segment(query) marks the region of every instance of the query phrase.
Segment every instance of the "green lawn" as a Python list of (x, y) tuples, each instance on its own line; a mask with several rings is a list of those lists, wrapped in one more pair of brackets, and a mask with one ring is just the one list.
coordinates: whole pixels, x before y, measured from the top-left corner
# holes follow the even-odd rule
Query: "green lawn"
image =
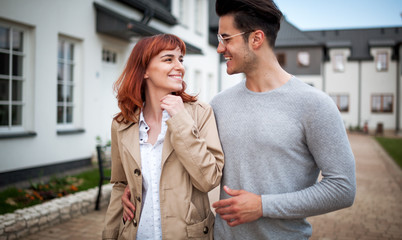
[(402, 139), (400, 138), (393, 138), (379, 137), (375, 137), (375, 138), (380, 144), (394, 160), (402, 169)]
[[(61, 177), (53, 177), (47, 182), (31, 183), (31, 186), (27, 189), (19, 189), (12, 187), (6, 189), (0, 192), (0, 214), (10, 213), (15, 211), (15, 210), (35, 205), (49, 200), (55, 198), (61, 197), (72, 193), (86, 190), (98, 186), (99, 180), (99, 173), (97, 168), (96, 168), (71, 176)], [(110, 175), (110, 169), (104, 172)]]

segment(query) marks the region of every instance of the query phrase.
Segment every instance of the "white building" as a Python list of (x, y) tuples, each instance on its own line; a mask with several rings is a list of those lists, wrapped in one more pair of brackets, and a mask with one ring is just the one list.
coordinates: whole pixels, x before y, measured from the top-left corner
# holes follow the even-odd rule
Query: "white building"
[(190, 93), (198, 93), (201, 100), (208, 102), (218, 91), (219, 57), (216, 53), (216, 48), (209, 44), (208, 11), (210, 3), (206, 0), (80, 0), (63, 1), (42, 0), (1, 0), (0, 5), (0, 186), (27, 179), (88, 165), (95, 149), (97, 135), (105, 142), (110, 139), (110, 126), (113, 116), (118, 110), (112, 89), (113, 83), (122, 71), (127, 58), (139, 37), (163, 33), (176, 34), (186, 42), (187, 52), (184, 63), (186, 70), (185, 78)]
[[(392, 27), (342, 30), (301, 31), (285, 20), (281, 24), (276, 43), (275, 50), (279, 62), (283, 68), (303, 81), (329, 94), (337, 104), (342, 116), (346, 128), (351, 129), (361, 128), (367, 123), (370, 133), (374, 133), (378, 129), (397, 132), (401, 132), (402, 120), (402, 106), (401, 102), (402, 86), (402, 27)], [(224, 61), (221, 65), (221, 84), (223, 88), (238, 83), (244, 76), (240, 74), (228, 77)], [(217, 19), (210, 23), (217, 29)]]

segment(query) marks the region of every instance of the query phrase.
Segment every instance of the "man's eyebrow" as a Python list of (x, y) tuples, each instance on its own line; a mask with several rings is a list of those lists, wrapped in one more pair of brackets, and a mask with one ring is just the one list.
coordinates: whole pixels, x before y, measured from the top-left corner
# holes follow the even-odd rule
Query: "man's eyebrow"
[(221, 37), (227, 37), (231, 35), (224, 33), (219, 35), (223, 36)]

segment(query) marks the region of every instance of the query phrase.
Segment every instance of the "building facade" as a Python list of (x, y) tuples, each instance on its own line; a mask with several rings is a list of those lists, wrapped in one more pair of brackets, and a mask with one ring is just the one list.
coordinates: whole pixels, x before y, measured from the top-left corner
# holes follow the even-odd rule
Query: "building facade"
[[(339, 109), (347, 129), (361, 129), (366, 125), (371, 133), (381, 130), (393, 131), (400, 134), (402, 123), (402, 106), (401, 102), (402, 82), (402, 27), (393, 27), (358, 29), (348, 29), (312, 31), (302, 31), (284, 19), (276, 41), (275, 51), (278, 61), (285, 70), (307, 83), (325, 92), (332, 97)], [(241, 74), (234, 76), (228, 76), (225, 72), (226, 64), (222, 60), (221, 67), (222, 86), (231, 86), (245, 77)]]
[(180, 36), (188, 46), (184, 62), (186, 73), (184, 78), (188, 85), (188, 93), (199, 94), (199, 99), (208, 102), (218, 91), (219, 57), (214, 46), (209, 44), (208, 11), (210, 3), (206, 0), (84, 0), (60, 1), (38, 0), (1, 0), (0, 5), (0, 186), (27, 179), (89, 165), (98, 139), (105, 143), (110, 139), (110, 127), (113, 116), (119, 111), (113, 90), (113, 84), (123, 69), (126, 61), (135, 43), (142, 37), (162, 33), (171, 33)]

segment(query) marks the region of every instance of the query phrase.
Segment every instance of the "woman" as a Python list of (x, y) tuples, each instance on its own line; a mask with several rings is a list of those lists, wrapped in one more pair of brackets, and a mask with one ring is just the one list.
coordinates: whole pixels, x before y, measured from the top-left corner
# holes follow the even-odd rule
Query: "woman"
[[(103, 239), (212, 239), (214, 218), (208, 199), (208, 192), (220, 184), (223, 165), (223, 154), (218, 136), (215, 120), (212, 109), (209, 105), (197, 101), (195, 97), (185, 93), (183, 58), (186, 50), (184, 42), (176, 36), (169, 34), (163, 34), (142, 39), (134, 47), (123, 72), (115, 84), (120, 113), (116, 115), (112, 124), (112, 166), (111, 183), (114, 184), (108, 209), (106, 215)], [(134, 218), (128, 222), (123, 219), (123, 210), (120, 198), (128, 184), (131, 195), (131, 202), (135, 207)]]

